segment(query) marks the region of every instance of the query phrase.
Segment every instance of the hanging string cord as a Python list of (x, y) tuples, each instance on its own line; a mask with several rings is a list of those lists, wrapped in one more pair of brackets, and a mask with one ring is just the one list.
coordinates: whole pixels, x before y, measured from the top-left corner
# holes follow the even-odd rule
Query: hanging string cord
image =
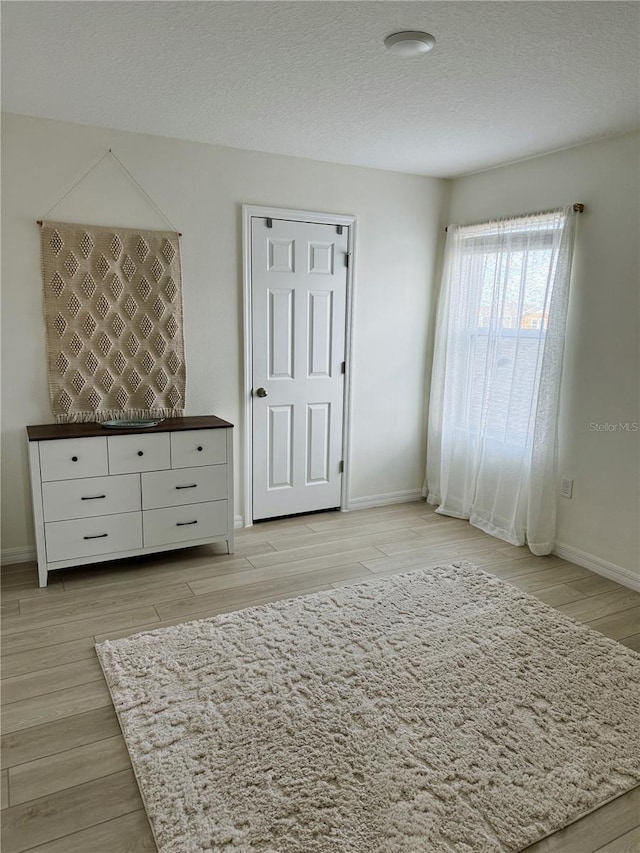
[(162, 210), (154, 201), (135, 178), (110, 148), (108, 152), (138, 189), (167, 223), (175, 233), (181, 234)]
[(92, 165), (87, 169), (77, 181), (71, 186), (69, 190), (50, 207), (43, 216), (41, 220), (37, 220), (40, 225), (42, 221), (46, 219), (50, 212), (62, 202), (92, 171), (98, 167), (107, 156), (112, 153), (109, 149)]
[(55, 202), (37, 223), (41, 225), (54, 208), (58, 206), (91, 172), (99, 166), (106, 157), (111, 156), (113, 159), (124, 172), (130, 180), (177, 235), (182, 237), (182, 235), (173, 224), (162, 210), (140, 184), (113, 151), (109, 149), (67, 190), (62, 197)]

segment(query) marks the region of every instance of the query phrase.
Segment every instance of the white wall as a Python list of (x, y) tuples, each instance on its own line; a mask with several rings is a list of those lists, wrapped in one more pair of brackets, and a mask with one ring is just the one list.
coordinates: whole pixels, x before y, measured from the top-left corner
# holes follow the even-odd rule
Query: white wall
[(639, 542), (640, 432), (613, 430), (593, 431), (592, 424), (640, 423), (639, 398), (639, 309), (640, 283), (638, 259), (639, 216), (640, 136), (634, 134), (585, 145), (455, 180), (450, 201), (449, 220), (460, 224), (560, 206), (572, 202), (584, 202), (586, 211), (579, 216), (575, 263), (565, 355), (560, 425), (559, 474), (575, 479), (573, 500), (560, 499), (558, 541), (561, 547), (576, 550), (640, 576), (640, 549)]
[[(42, 314), (38, 220), (110, 146), (181, 232), (188, 381), (186, 414), (214, 413), (236, 424), (236, 514), (241, 514), (242, 422), (241, 418), (242, 354), (241, 203), (250, 203), (357, 215), (359, 237), (355, 316), (352, 480), (351, 499), (421, 489), (424, 466), (424, 416), (423, 395), (434, 268), (448, 183), (440, 180), (238, 150), (17, 116), (3, 117), (2, 268), (3, 285), (2, 390), (2, 548), (9, 559), (33, 544), (28, 482), (25, 425), (52, 421), (47, 388), (44, 324)], [(59, 220), (138, 227), (165, 227), (164, 221), (108, 159), (50, 214)]]

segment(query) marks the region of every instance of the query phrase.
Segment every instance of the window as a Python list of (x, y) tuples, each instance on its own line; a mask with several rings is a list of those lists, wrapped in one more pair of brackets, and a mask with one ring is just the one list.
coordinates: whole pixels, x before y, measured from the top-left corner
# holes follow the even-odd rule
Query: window
[(515, 226), (509, 233), (507, 247), (490, 228), (481, 235), (477, 226), (461, 230), (461, 278), (465, 283), (466, 313), (469, 321), (462, 333), (461, 349), (466, 349), (465, 407), (459, 427), (474, 432), (485, 430), (489, 435), (509, 443), (524, 444), (530, 434), (529, 423), (533, 413), (532, 402), (537, 392), (541, 363), (538, 352), (546, 328), (541, 319), (548, 316), (549, 282), (553, 274), (553, 225), (547, 223), (538, 231), (531, 232), (530, 226), (519, 231)]

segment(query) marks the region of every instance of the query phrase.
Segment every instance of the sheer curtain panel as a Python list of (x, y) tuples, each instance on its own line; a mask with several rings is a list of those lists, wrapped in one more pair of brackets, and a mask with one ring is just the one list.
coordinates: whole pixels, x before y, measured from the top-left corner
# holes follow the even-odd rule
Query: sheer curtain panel
[(428, 431), (426, 488), (428, 503), (438, 504), (437, 513), (466, 519), (488, 533), (515, 545), (527, 544), (534, 555), (550, 554), (555, 539), (557, 419), (576, 215), (570, 205), (564, 209), (470, 226), (449, 226), (437, 323)]

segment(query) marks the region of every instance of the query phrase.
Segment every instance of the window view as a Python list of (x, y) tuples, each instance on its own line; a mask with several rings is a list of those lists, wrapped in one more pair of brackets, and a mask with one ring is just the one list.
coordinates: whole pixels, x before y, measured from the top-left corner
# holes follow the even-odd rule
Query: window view
[(526, 443), (538, 388), (541, 364), (541, 342), (548, 326), (554, 253), (551, 234), (538, 234), (533, 237), (518, 233), (511, 235), (514, 248), (510, 251), (488, 245), (485, 238), (481, 244), (472, 236), (462, 242), (462, 275), (468, 286), (467, 300), (469, 321), (464, 333), (467, 337), (467, 363), (464, 413), (463, 418), (464, 427), (471, 431), (484, 431), (495, 438), (521, 445)]

